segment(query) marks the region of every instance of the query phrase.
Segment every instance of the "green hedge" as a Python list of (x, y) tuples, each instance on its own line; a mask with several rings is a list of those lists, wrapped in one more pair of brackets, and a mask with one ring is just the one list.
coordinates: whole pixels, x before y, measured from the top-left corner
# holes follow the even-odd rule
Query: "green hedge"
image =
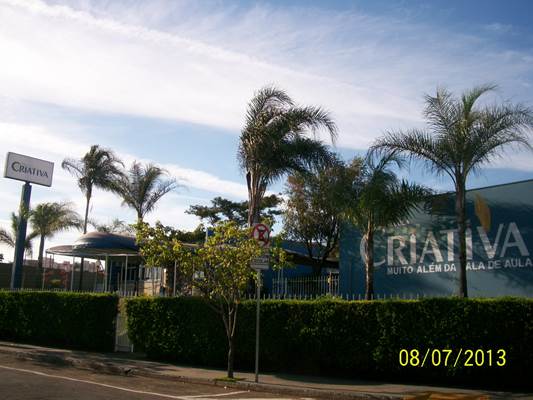
[[(364, 377), (450, 383), (490, 383), (497, 387), (522, 386), (531, 385), (530, 379), (533, 368), (533, 300), (512, 298), (492, 299), (471, 299), (441, 298), (407, 301), (341, 301), (329, 300), (307, 301), (263, 301), (261, 305), (261, 370), (319, 374), (356, 378)], [(199, 365), (225, 367), (227, 346), (221, 318), (200, 298), (139, 298), (126, 301), (129, 334), (137, 349), (144, 349), (149, 357)], [(506, 349), (506, 367), (431, 367), (400, 367), (398, 352), (402, 349), (418, 349), (424, 352), (427, 348), (489, 350)], [(237, 329), (236, 368), (252, 369), (254, 364), (255, 318), (255, 302), (247, 301), (241, 304)]]
[(102, 294), (85, 294), (58, 292), (18, 292), (0, 291), (0, 339), (55, 346), (92, 350), (113, 351), (115, 330), (114, 325), (118, 307), (118, 297), (114, 295)]

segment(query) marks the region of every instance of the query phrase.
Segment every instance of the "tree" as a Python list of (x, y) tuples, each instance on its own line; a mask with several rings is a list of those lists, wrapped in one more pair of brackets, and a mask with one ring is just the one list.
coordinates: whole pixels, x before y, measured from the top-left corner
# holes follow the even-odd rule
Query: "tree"
[(135, 236), (135, 231), (133, 227), (122, 220), (115, 218), (108, 223), (99, 223), (93, 220), (89, 220), (89, 224), (93, 226), (96, 231), (100, 232), (131, 236)]
[(401, 166), (402, 160), (394, 153), (388, 153), (381, 158), (375, 159), (371, 156), (367, 156), (362, 170), (357, 197), (347, 214), (362, 234), (364, 243), (364, 257), (366, 280), (365, 299), (370, 300), (374, 297), (374, 282), (373, 278), (374, 268), (374, 237), (376, 230), (382, 229), (402, 223), (411, 213), (421, 206), (421, 202), (427, 197), (429, 191), (421, 186), (399, 179), (391, 169), (391, 165)]
[(166, 194), (177, 187), (175, 179), (170, 179), (166, 180), (162, 178), (166, 174), (165, 170), (153, 164), (148, 164), (144, 166), (135, 160), (132, 164), (127, 174), (123, 176), (118, 185), (118, 191), (123, 199), (123, 204), (128, 206), (136, 211), (138, 220), (142, 221), (145, 215), (150, 212), (155, 208), (157, 202)]
[[(87, 153), (80, 160), (70, 159), (64, 159), (62, 163), (62, 168), (75, 176), (78, 180), (78, 186), (86, 198), (86, 203), (83, 227), (83, 234), (87, 233), (87, 229), (90, 201), (95, 187), (108, 191), (118, 192), (118, 184), (124, 176), (121, 168), (123, 164), (111, 150), (102, 148), (97, 145), (92, 145)], [(82, 257), (81, 262), (79, 287), (80, 291), (82, 288), (84, 261)]]
[(355, 184), (358, 180), (361, 171), (363, 160), (356, 157), (352, 162), (347, 165), (339, 160), (330, 166), (320, 169), (315, 173), (296, 173), (288, 177), (285, 193), (288, 197), (286, 209), (284, 215), (284, 229), (288, 238), (305, 243), (308, 255), (313, 262), (313, 273), (319, 276), (326, 263), (327, 258), (337, 249), (344, 207), (357, 197)]
[[(3, 228), (0, 228), (0, 243), (3, 243), (12, 248), (14, 248), (16, 244), (16, 240), (19, 223), (20, 219), (18, 215), (12, 212), (10, 217), (11, 221), (11, 232)], [(32, 232), (26, 236), (24, 247), (26, 256), (31, 257), (33, 252), (32, 246), (32, 242), (36, 235)]]
[(533, 126), (533, 114), (531, 110), (521, 105), (510, 104), (477, 106), (478, 100), (485, 94), (495, 89), (495, 86), (485, 85), (465, 91), (459, 99), (445, 89), (438, 89), (435, 96), (426, 95), (424, 115), (430, 130), (414, 129), (407, 131), (390, 131), (372, 145), (372, 151), (392, 151), (408, 155), (412, 159), (422, 160), (429, 171), (438, 175), (446, 175), (450, 177), (454, 185), (456, 193), (455, 210), (457, 221), (459, 245), (460, 277), (459, 296), (468, 297), (466, 269), (466, 228), (465, 195), (467, 178), (471, 172), (475, 172), (501, 154), (507, 145), (513, 144), (531, 149), (528, 139), (528, 132)]
[[(239, 304), (244, 296), (249, 283), (255, 276), (255, 272), (249, 267), (252, 260), (262, 254), (262, 250), (257, 241), (252, 238), (250, 230), (241, 228), (233, 221), (218, 223), (215, 227), (214, 235), (207, 239), (205, 245), (195, 250), (185, 247), (179, 242), (175, 244), (175, 250), (178, 256), (179, 263), (189, 276), (194, 276), (192, 283), (208, 301), (211, 308), (221, 316), (228, 340), (227, 373), (228, 378), (234, 378), (234, 371), (235, 337)], [(281, 250), (278, 254), (278, 259), (282, 264), (284, 261), (284, 254)]]
[(259, 90), (248, 104), (248, 108), (245, 125), (241, 133), (238, 154), (240, 165), (246, 176), (249, 206), (247, 219), (249, 225), (260, 221), (260, 204), (268, 185), (280, 179), (287, 173), (298, 171), (306, 171), (312, 166), (329, 163), (333, 157), (325, 145), (320, 141), (307, 137), (308, 130), (314, 133), (321, 128), (326, 129), (334, 141), (337, 131), (336, 126), (328, 113), (319, 107), (298, 107), (284, 91), (271, 86), (267, 86)]
[[(254, 279), (255, 273), (249, 266), (251, 261), (262, 253), (262, 249), (256, 241), (252, 239), (250, 229), (241, 228), (234, 221), (227, 221), (216, 224), (213, 236), (209, 236), (203, 246), (191, 246), (184, 243), (175, 237), (171, 229), (158, 224), (153, 228), (146, 224), (139, 224), (137, 231), (138, 242), (143, 256), (148, 264), (159, 266), (171, 265), (176, 261), (180, 271), (200, 293), (207, 300), (207, 304), (222, 318), (228, 342), (227, 374), (229, 378), (234, 378), (234, 371), (235, 337), (239, 304), (244, 296), (250, 279)], [(286, 263), (286, 254), (279, 248), (272, 249), (278, 267)]]
[[(202, 220), (207, 220), (209, 224), (213, 226), (220, 221), (227, 220), (236, 222), (239, 226), (243, 226), (247, 224), (248, 216), (248, 201), (242, 201), (238, 202), (225, 199), (221, 197), (216, 197), (211, 200), (211, 206), (197, 205), (190, 206), (186, 213), (195, 215)], [(277, 216), (283, 213), (278, 208), (284, 200), (278, 196), (274, 194), (268, 196), (264, 196), (261, 200), (260, 205), (260, 221), (268, 221), (273, 222)]]
[(78, 213), (74, 211), (71, 203), (65, 203), (50, 202), (38, 204), (35, 208), (30, 211), (30, 222), (32, 226), (34, 236), (40, 236), (38, 259), (38, 267), (43, 268), (43, 256), (45, 239), (53, 237), (57, 233), (74, 227), (81, 228), (83, 223)]
[(138, 245), (146, 267), (151, 267), (166, 268), (171, 272), (170, 280), (176, 283), (176, 288), (172, 287), (175, 295), (183, 289), (187, 282), (182, 269), (173, 269), (177, 260), (174, 250), (174, 244), (178, 242), (187, 245), (202, 245), (206, 237), (201, 225), (194, 231), (183, 231), (161, 224), (158, 220), (153, 227), (143, 221), (139, 221), (135, 224), (136, 240)]

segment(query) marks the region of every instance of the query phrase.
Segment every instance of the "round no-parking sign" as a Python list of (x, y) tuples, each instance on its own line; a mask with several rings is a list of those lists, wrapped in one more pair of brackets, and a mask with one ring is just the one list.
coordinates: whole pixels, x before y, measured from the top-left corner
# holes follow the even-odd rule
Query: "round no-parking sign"
[(261, 247), (266, 247), (269, 245), (270, 235), (270, 230), (268, 226), (264, 224), (260, 223), (258, 223), (253, 225), (252, 232), (252, 237), (258, 242)]

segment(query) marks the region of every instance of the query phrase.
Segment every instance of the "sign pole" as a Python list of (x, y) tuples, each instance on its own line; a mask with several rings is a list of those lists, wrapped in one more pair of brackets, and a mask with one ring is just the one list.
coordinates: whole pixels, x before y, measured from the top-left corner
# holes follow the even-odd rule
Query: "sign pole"
[(20, 207), (19, 210), (19, 224), (17, 228), (17, 232), (14, 257), (11, 281), (11, 289), (18, 289), (21, 287), (22, 277), (22, 271), (24, 258), (27, 224), (27, 212), (29, 208), (31, 193), (31, 184), (27, 181), (22, 187)]
[(261, 274), (261, 270), (269, 270), (269, 255), (268, 250), (270, 238), (270, 229), (267, 225), (260, 223), (255, 223), (252, 228), (252, 236), (263, 249), (262, 255), (251, 261), (251, 268), (257, 271), (256, 294), (256, 335), (255, 358), (255, 383), (258, 383), (259, 379), (259, 350), (260, 328), (260, 300)]
[(259, 350), (260, 328), (260, 297), (261, 275), (261, 270), (257, 270), (256, 294), (256, 335), (255, 358), (255, 383), (258, 383), (259, 377)]

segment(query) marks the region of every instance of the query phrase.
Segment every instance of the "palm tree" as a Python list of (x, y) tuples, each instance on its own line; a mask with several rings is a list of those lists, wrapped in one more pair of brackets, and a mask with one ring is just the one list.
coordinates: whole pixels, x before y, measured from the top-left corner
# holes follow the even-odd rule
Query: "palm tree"
[(138, 221), (142, 222), (144, 216), (155, 208), (157, 202), (166, 194), (177, 187), (175, 179), (170, 179), (166, 180), (162, 178), (166, 174), (165, 170), (153, 164), (148, 164), (144, 166), (135, 161), (131, 166), (127, 175), (120, 181), (118, 186), (119, 192), (123, 199), (123, 205), (127, 205), (136, 211)]
[(271, 86), (267, 86), (259, 90), (248, 104), (248, 108), (245, 125), (241, 133), (238, 154), (241, 169), (245, 172), (247, 185), (249, 206), (248, 213), (248, 225), (259, 222), (260, 215), (260, 204), (268, 185), (276, 181), (289, 172), (304, 171), (318, 164), (331, 162), (332, 156), (324, 143), (306, 136), (309, 130), (314, 133), (321, 128), (326, 128), (333, 141), (336, 137), (337, 131), (336, 126), (330, 117), (329, 113), (318, 107), (297, 107), (285, 91)]
[(54, 202), (52, 203), (42, 203), (37, 205), (34, 209), (30, 211), (30, 220), (33, 230), (33, 234), (40, 236), (38, 259), (38, 267), (42, 269), (43, 263), (44, 244), (46, 238), (51, 238), (57, 233), (74, 227), (78, 228), (82, 228), (82, 222), (80, 216), (73, 209), (71, 203), (60, 203)]
[(362, 170), (355, 201), (348, 211), (348, 215), (351, 221), (356, 225), (363, 235), (365, 272), (366, 276), (365, 299), (370, 300), (374, 297), (374, 237), (376, 230), (382, 229), (402, 223), (414, 211), (420, 206), (422, 200), (428, 195), (429, 191), (422, 186), (399, 179), (391, 169), (393, 165), (401, 166), (403, 160), (392, 152), (376, 160), (372, 155), (367, 155)]
[[(86, 204), (83, 228), (83, 234), (87, 233), (87, 229), (90, 201), (95, 187), (105, 190), (117, 192), (117, 183), (122, 179), (123, 175), (122, 169), (123, 163), (111, 150), (102, 148), (97, 145), (93, 145), (87, 153), (79, 160), (73, 159), (65, 159), (62, 163), (62, 168), (66, 170), (78, 179), (78, 186), (86, 198)], [(83, 257), (81, 263), (79, 288), (82, 289), (83, 271)]]
[(376, 141), (372, 147), (372, 151), (393, 151), (403, 153), (414, 159), (423, 160), (430, 171), (439, 175), (448, 175), (452, 180), (456, 190), (455, 210), (458, 228), (460, 272), (460, 284), (459, 293), (460, 297), (468, 297), (466, 270), (466, 226), (465, 201), (466, 181), (470, 173), (478, 171), (481, 166), (488, 163), (501, 154), (505, 147), (510, 144), (521, 145), (531, 149), (528, 139), (527, 131), (533, 127), (533, 114), (531, 110), (521, 105), (506, 104), (475, 107), (480, 96), (495, 89), (493, 85), (484, 85), (465, 91), (459, 99), (445, 89), (438, 89), (435, 96), (426, 95), (424, 115), (431, 131), (416, 129), (405, 131), (392, 131)]
[[(11, 232), (3, 228), (0, 228), (0, 243), (3, 243), (8, 246), (14, 248), (16, 244), (16, 240), (19, 223), (20, 219), (18, 215), (12, 212), (11, 215)], [(24, 248), (25, 248), (25, 254), (30, 257), (31, 257), (33, 253), (32, 248), (32, 240), (37, 236), (33, 233), (26, 236)]]
[(122, 220), (118, 218), (114, 218), (113, 220), (108, 223), (99, 223), (95, 221), (89, 221), (89, 225), (90, 224), (99, 232), (117, 234), (131, 236), (135, 236), (135, 232), (133, 227)]

